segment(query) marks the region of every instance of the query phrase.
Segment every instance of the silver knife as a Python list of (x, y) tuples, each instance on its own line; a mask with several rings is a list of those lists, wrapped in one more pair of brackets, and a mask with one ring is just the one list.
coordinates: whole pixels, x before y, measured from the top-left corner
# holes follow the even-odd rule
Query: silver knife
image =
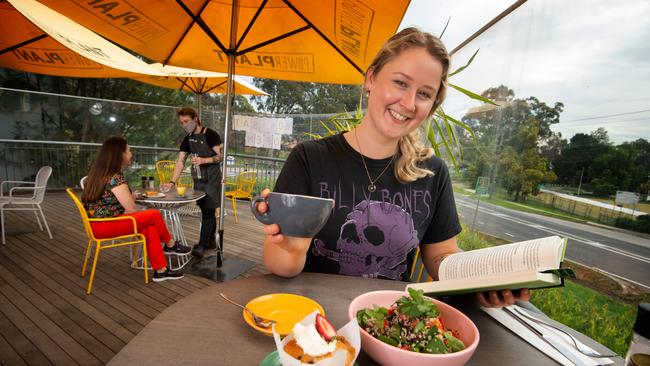
[(561, 342), (550, 336), (544, 334), (523, 320), (518, 317), (513, 311), (505, 307), (501, 308), (509, 314), (528, 329), (542, 339), (566, 358), (577, 366), (590, 366), (590, 365), (577, 356), (574, 352), (574, 350), (570, 349), (567, 345)]

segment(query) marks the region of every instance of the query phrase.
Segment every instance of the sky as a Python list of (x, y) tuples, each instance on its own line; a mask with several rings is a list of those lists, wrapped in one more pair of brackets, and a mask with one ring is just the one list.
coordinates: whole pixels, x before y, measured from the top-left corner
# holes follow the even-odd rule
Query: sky
[[(503, 84), (514, 90), (516, 98), (536, 97), (550, 106), (562, 101), (564, 108), (560, 122), (552, 128), (568, 139), (576, 133), (588, 133), (602, 126), (608, 131), (611, 141), (617, 143), (644, 138), (650, 140), (650, 21), (650, 0), (622, 0), (618, 2), (603, 0), (530, 0), (455, 54), (452, 60), (452, 69), (463, 66), (475, 51), (479, 52), (474, 62), (465, 70), (452, 78), (450, 82), (479, 93), (491, 87)], [(464, 0), (412, 0), (400, 28), (415, 26), (439, 36), (446, 22), (450, 21), (442, 39), (450, 51), (512, 4), (515, 0)], [(481, 104), (457, 92), (451, 91), (444, 106), (449, 115), (460, 117), (470, 108)]]

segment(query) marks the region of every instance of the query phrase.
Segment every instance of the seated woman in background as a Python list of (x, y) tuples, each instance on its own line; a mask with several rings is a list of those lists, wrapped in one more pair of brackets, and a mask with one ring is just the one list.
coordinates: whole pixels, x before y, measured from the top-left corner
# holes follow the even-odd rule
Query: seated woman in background
[[(82, 194), (82, 199), (90, 218), (103, 218), (127, 215), (135, 219), (138, 232), (144, 235), (146, 240), (148, 258), (154, 271), (153, 282), (184, 278), (182, 272), (168, 269), (164, 253), (179, 255), (189, 253), (191, 249), (173, 241), (159, 211), (154, 209), (146, 210), (139, 210), (135, 203), (135, 195), (130, 189), (127, 181), (122, 173), (123, 169), (130, 165), (132, 154), (126, 140), (120, 137), (110, 137), (103, 144), (98, 153), (87, 177), (85, 187)], [(133, 225), (131, 220), (120, 220), (108, 222), (90, 222), (96, 238), (105, 238), (133, 233)], [(165, 244), (163, 249), (161, 243)]]

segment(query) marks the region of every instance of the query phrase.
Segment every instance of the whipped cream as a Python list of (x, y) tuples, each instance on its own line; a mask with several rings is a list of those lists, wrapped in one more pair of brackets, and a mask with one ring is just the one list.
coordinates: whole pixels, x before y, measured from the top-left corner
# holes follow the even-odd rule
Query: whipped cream
[(336, 348), (336, 341), (335, 339), (330, 342), (326, 342), (320, 335), (316, 329), (315, 325), (312, 324), (305, 326), (297, 322), (293, 329), (293, 335), (297, 343), (303, 350), (307, 354), (314, 356), (319, 356), (327, 354), (334, 351)]

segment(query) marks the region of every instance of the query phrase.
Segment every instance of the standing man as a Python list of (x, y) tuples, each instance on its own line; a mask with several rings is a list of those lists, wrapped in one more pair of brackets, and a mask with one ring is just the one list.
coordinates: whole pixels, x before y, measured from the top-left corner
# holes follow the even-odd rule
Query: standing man
[[(165, 184), (165, 188), (169, 189), (176, 184), (183, 170), (187, 156), (191, 154), (192, 166), (191, 170), (195, 188), (206, 192), (206, 196), (197, 202), (202, 214), (200, 236), (200, 241), (193, 247), (192, 254), (198, 258), (202, 258), (206, 249), (216, 249), (216, 210), (220, 205), (221, 183), (222, 175), (220, 163), (223, 157), (222, 149), (223, 147), (221, 138), (217, 132), (201, 125), (198, 115), (194, 109), (185, 107), (178, 111), (177, 115), (181, 126), (188, 134), (183, 140), (180, 146), (180, 150), (170, 182)], [(201, 171), (197, 173), (197, 167)]]

